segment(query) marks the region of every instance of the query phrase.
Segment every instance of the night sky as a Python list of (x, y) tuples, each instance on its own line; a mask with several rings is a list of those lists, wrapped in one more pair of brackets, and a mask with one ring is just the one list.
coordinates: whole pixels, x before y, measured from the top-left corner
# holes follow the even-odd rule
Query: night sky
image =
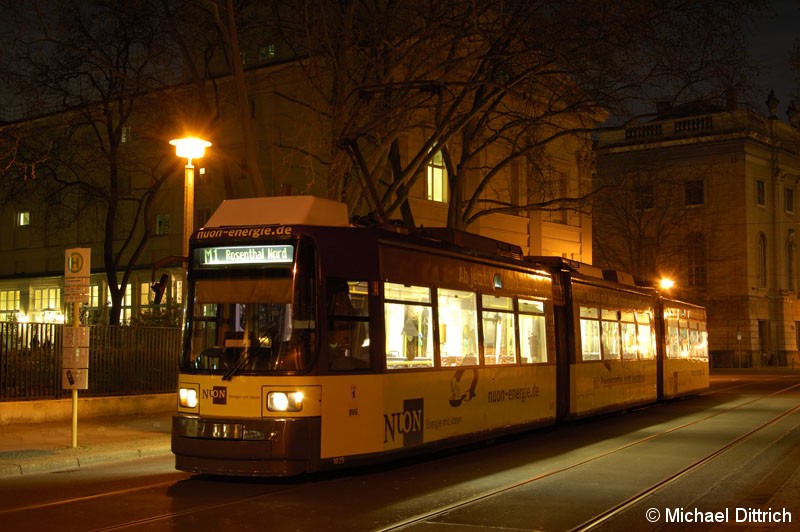
[(756, 81), (759, 91), (763, 93), (763, 98), (759, 101), (765, 101), (770, 90), (774, 90), (780, 102), (779, 109), (779, 115), (784, 118), (785, 110), (789, 103), (791, 95), (794, 91), (795, 75), (789, 68), (788, 59), (792, 49), (795, 38), (800, 36), (800, 11), (796, 0), (771, 0), (769, 4), (769, 13), (762, 16), (755, 22), (749, 40), (752, 56), (761, 64), (762, 73)]

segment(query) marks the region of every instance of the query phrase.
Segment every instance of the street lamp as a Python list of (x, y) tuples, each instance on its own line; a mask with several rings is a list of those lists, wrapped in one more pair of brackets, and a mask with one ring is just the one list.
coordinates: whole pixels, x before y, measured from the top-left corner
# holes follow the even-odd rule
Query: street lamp
[[(188, 159), (185, 168), (183, 218), (183, 241), (182, 252), (187, 261), (189, 253), (189, 240), (193, 230), (194, 188), (194, 167), (191, 160), (203, 157), (206, 148), (210, 147), (211, 143), (205, 140), (193, 137), (185, 137), (187, 138), (173, 139), (169, 143), (174, 146), (178, 157)], [(182, 296), (185, 295), (187, 278), (186, 274), (188, 262), (184, 263), (183, 274), (183, 279)]]
[(668, 290), (674, 287), (675, 283), (672, 279), (666, 278), (662, 278), (659, 282), (660, 287), (664, 290)]

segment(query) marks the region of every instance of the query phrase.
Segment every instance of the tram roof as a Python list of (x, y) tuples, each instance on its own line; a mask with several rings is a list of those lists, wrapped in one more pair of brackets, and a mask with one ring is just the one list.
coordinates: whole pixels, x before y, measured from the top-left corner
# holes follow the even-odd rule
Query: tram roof
[(277, 197), (266, 197), (235, 199), (224, 200), (203, 227), (224, 227), (274, 225), (299, 225), (332, 226), (341, 227), (349, 225), (347, 206), (343, 203), (313, 196), (281, 196)]

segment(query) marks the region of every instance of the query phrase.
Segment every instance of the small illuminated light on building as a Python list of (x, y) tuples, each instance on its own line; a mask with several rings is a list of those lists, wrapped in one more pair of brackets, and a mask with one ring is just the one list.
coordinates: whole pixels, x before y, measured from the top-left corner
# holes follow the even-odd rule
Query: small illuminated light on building
[(668, 290), (674, 287), (675, 283), (672, 279), (666, 278), (662, 278), (659, 283), (660, 288), (665, 289), (663, 290)]

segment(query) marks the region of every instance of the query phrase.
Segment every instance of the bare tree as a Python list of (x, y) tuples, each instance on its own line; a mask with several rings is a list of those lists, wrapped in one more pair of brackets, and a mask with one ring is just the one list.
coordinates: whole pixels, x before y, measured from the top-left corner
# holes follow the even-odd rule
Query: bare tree
[(665, 99), (683, 101), (700, 97), (721, 97), (726, 89), (743, 81), (741, 23), (756, 2), (624, 2), (611, 8), (606, 2), (577, 0), (564, 2), (526, 1), (497, 2), (465, 0), (426, 1), (356, 0), (332, 3), (307, 0), (281, 2), (275, 9), (274, 26), (302, 59), (314, 94), (303, 103), (330, 118), (329, 196), (341, 198), (365, 197), (368, 208), (381, 217), (399, 210), (431, 159), (441, 153), (447, 169), (451, 194), (448, 225), (463, 228), (478, 217), (493, 212), (516, 212), (545, 208), (575, 208), (591, 190), (582, 190), (577, 197), (543, 198), (532, 195), (525, 201), (488, 196), (494, 182), (513, 165), (522, 165), (526, 176), (537, 154), (546, 154), (549, 147), (570, 137), (589, 141), (590, 132), (605, 119), (630, 120), (637, 116), (642, 103)]
[(602, 206), (594, 210), (593, 246), (596, 264), (609, 268), (627, 272), (644, 279), (655, 279), (668, 272), (677, 272), (684, 268), (686, 251), (684, 237), (687, 233), (687, 228), (697, 223), (694, 210), (684, 205), (685, 180), (690, 178), (684, 170), (678, 178), (667, 166), (640, 161), (623, 170), (618, 168), (614, 171), (604, 167), (599, 175), (600, 185), (608, 185), (595, 199)]
[(37, 166), (41, 169), (43, 164), (48, 161), (50, 153), (50, 146), (48, 142), (43, 146), (36, 138), (31, 136), (31, 128), (29, 124), (20, 124), (0, 127), (0, 206), (13, 205), (17, 198), (30, 196), (31, 192), (36, 188), (37, 174)]
[[(240, 46), (240, 39), (252, 39), (253, 27), (262, 27), (266, 9), (259, 1), (208, 0), (200, 2), (192, 0), (161, 0), (159, 4), (168, 30), (168, 37), (179, 54), (182, 74), (180, 81), (192, 87), (193, 101), (198, 113), (186, 113), (186, 118), (193, 115), (198, 118), (191, 126), (195, 131), (210, 135), (220, 117), (221, 98), (227, 98), (218, 91), (217, 78), (228, 76), (232, 77), (235, 95), (229, 99), (234, 102), (238, 112), (244, 155), (244, 164), (237, 164), (238, 173), (248, 177), (255, 196), (266, 196), (266, 186), (262, 175), (256, 135), (251, 117), (251, 106)], [(233, 187), (227, 182), (227, 188), (230, 193)]]
[[(164, 165), (157, 154), (164, 154), (164, 149), (146, 149), (147, 143), (162, 142), (159, 127), (167, 113), (162, 98), (147, 97), (147, 93), (163, 86), (170, 78), (173, 57), (163, 45), (165, 40), (158, 14), (145, 2), (90, 3), (65, 1), (54, 6), (52, 2), (36, 3), (13, 10), (16, 23), (26, 30), (7, 45), (4, 68), (17, 90), (26, 95), (28, 101), (42, 108), (50, 105), (57, 113), (34, 121), (42, 130), (37, 137), (50, 139), (37, 156), (43, 161), (36, 166), (40, 192), (48, 196), (48, 216), (61, 218), (65, 224), (74, 221), (100, 228), (103, 262), (111, 299), (109, 323), (119, 323), (122, 303), (130, 275), (153, 229), (149, 208), (168, 175), (175, 173), (174, 165)], [(137, 144), (137, 150), (129, 149), (127, 144)], [(14, 180), (10, 174), (2, 178)]]

